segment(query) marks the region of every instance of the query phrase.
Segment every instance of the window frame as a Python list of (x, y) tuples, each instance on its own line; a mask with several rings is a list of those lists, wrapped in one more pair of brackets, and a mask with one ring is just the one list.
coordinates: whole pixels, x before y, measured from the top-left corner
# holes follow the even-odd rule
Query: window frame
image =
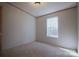
[[(50, 17), (46, 19), (46, 36), (49, 37), (54, 38), (58, 38), (60, 36), (57, 34), (58, 35), (48, 35), (48, 23), (47, 25), (48, 19), (51, 19), (57, 17), (57, 22), (58, 20), (57, 25), (58, 25), (59, 21), (58, 22), (59, 18), (58, 16), (52, 16), (54, 17)], [(57, 31), (58, 34), (58, 29), (60, 29), (58, 27), (60, 26), (56, 27), (58, 28)]]

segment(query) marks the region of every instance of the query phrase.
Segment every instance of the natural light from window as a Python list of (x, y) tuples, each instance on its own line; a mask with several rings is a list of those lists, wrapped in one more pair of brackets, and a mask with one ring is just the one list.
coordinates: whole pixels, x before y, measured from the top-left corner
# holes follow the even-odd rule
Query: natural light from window
[(49, 18), (47, 20), (47, 37), (54, 37), (58, 38), (58, 17), (56, 15), (55, 17)]

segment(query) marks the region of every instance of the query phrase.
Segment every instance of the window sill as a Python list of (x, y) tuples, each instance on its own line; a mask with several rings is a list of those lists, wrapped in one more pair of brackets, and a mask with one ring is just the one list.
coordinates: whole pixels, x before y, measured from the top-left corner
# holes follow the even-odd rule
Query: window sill
[(49, 37), (54, 38), (58, 38), (58, 36), (52, 35), (48, 35), (50, 36), (46, 36)]

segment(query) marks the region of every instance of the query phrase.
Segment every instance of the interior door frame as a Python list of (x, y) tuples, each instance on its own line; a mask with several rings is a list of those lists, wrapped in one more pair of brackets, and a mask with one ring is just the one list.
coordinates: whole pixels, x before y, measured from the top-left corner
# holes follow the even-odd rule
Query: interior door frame
[[(2, 6), (0, 6), (0, 53), (2, 50), (2, 35), (3, 37), (2, 28)], [(0, 54), (1, 56), (1, 52)]]

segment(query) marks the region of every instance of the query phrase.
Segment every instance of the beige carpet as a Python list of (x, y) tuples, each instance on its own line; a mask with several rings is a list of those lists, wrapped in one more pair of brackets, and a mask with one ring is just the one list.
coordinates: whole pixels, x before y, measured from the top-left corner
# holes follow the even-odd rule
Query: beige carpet
[(22, 45), (8, 50), (7, 51), (3, 51), (2, 56), (13, 57), (73, 57), (76, 56), (74, 57), (78, 56), (76, 52), (72, 51), (66, 49), (53, 46), (46, 44), (38, 42), (32, 42), (32, 43), (27, 45), (27, 44)]

